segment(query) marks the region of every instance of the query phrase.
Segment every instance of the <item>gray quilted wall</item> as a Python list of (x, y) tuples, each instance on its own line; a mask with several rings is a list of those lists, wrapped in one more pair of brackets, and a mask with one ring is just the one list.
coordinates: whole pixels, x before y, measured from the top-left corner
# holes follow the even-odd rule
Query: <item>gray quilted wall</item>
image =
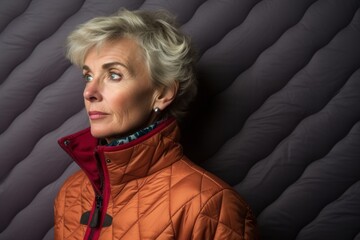
[(191, 36), (198, 55), (199, 96), (190, 109), (188, 117), (182, 122), (184, 150), (191, 159), (231, 184), (248, 202), (256, 214), (262, 239), (291, 240), (329, 239), (360, 240), (360, 0), (140, 0), (1, 0), (0, 5), (0, 240), (53, 240), (53, 200), (65, 179), (79, 169), (57, 145), (57, 139), (88, 126), (86, 113), (83, 109), (81, 72), (64, 58), (65, 37), (79, 24), (96, 16), (111, 14), (123, 7), (129, 9), (166, 9), (175, 14), (184, 32)]

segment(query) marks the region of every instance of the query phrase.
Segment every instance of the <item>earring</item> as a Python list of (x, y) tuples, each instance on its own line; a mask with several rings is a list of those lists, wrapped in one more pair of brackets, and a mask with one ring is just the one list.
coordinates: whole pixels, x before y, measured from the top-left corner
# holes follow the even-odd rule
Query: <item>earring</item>
[(161, 109), (160, 111), (160, 108), (156, 107), (155, 106), (154, 111), (156, 114), (160, 113)]

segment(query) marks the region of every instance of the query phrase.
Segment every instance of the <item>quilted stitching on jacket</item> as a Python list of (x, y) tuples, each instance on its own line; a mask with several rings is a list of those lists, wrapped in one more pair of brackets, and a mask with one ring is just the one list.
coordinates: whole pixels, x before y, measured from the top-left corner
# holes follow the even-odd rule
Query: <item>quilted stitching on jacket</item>
[[(100, 239), (208, 239), (212, 237), (231, 239), (251, 239), (243, 236), (247, 233), (240, 233), (246, 224), (252, 230), (251, 237), (255, 233), (253, 215), (248, 215), (249, 208), (243, 200), (223, 182), (192, 163), (182, 154), (182, 150), (176, 142), (178, 130), (174, 121), (157, 134), (131, 147), (120, 146), (121, 150), (105, 151), (104, 155), (107, 163), (107, 170), (111, 186), (111, 196), (107, 211), (113, 218), (112, 226), (102, 228)], [(59, 228), (55, 233), (63, 232), (64, 239), (81, 238), (85, 231), (84, 227), (79, 226), (79, 220), (82, 214), (91, 209), (94, 198), (92, 186), (81, 171), (67, 181), (59, 194), (56, 204), (56, 208), (65, 202), (65, 207), (58, 212), (62, 218), (57, 218), (56, 224)], [(202, 216), (212, 216), (210, 226)], [(79, 142), (73, 139), (70, 141)], [(66, 221), (66, 226), (62, 223)]]

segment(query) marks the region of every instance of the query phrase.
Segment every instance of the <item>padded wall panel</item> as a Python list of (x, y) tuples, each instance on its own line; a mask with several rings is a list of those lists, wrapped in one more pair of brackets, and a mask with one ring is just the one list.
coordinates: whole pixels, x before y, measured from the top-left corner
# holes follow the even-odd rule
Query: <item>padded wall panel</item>
[(182, 125), (184, 150), (191, 159), (231, 184), (250, 204), (257, 217), (262, 239), (290, 240), (329, 239), (360, 239), (360, 70), (360, 0), (225, 0), (173, 0), (101, 0), (16, 0), (0, 2), (0, 206), (0, 240), (37, 239), (53, 240), (53, 201), (64, 180), (79, 168), (57, 145), (57, 139), (88, 126), (86, 114), (83, 108), (81, 72), (64, 58), (65, 37), (79, 24), (96, 16), (112, 14), (120, 8), (156, 10), (165, 9), (176, 15), (182, 30), (190, 36), (198, 53), (197, 71), (199, 83), (199, 94)]

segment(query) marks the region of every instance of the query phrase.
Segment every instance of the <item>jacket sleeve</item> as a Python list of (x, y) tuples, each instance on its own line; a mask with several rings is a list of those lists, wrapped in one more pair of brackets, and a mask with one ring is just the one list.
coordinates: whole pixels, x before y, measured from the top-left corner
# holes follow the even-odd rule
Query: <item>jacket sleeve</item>
[(249, 206), (244, 202), (234, 190), (230, 189), (226, 189), (219, 192), (213, 196), (205, 203), (196, 219), (192, 235), (192, 239), (196, 240), (205, 239), (212, 239), (241, 240), (248, 240), (259, 239), (256, 226), (256, 221)]

